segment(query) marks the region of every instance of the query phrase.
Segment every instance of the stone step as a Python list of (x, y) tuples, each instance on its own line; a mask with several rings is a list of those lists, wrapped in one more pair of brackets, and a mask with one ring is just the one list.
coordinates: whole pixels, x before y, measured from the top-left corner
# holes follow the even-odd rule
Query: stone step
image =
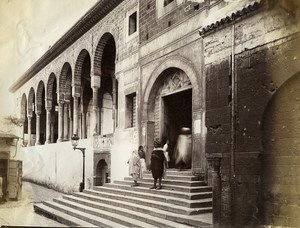
[[(189, 186), (189, 187), (200, 186), (204, 186), (206, 185), (204, 181), (196, 181), (182, 180), (178, 180), (162, 179), (162, 186), (163, 184), (172, 185)], [(153, 178), (144, 178), (137, 181), (140, 183), (153, 183)], [(132, 177), (125, 177), (124, 180), (127, 181), (133, 181)]]
[[(203, 186), (204, 187), (200, 187), (204, 189), (202, 192), (191, 193), (187, 192), (183, 192), (165, 189), (162, 189), (158, 191), (156, 190), (152, 190), (148, 188), (137, 186), (139, 187), (132, 187), (128, 185), (110, 184), (106, 184), (103, 186), (95, 186), (93, 189), (97, 191), (108, 192), (110, 193), (121, 194), (125, 191), (129, 192), (134, 195), (138, 193), (141, 194), (146, 193), (146, 198), (148, 198), (147, 196), (151, 196), (160, 195), (157, 197), (174, 197), (178, 199), (187, 199), (192, 200), (196, 199), (211, 198), (212, 196), (211, 187)], [(203, 191), (206, 189), (207, 189), (207, 191)]]
[(76, 203), (63, 199), (54, 199), (52, 202), (48, 201), (44, 202), (44, 204), (51, 208), (84, 220), (101, 227), (149, 227), (153, 228), (156, 226), (151, 226), (151, 224), (146, 223), (130, 218), (113, 213), (98, 209), (89, 207), (81, 204)]
[(53, 202), (49, 202), (48, 205), (42, 204), (35, 204), (34, 207), (35, 212), (40, 213), (38, 214), (46, 215), (46, 217), (53, 219), (61, 223), (71, 227), (79, 226), (82, 227), (127, 227), (120, 224), (112, 222), (109, 220), (97, 217), (98, 216), (91, 215), (84, 212), (79, 213), (75, 210)]
[(117, 206), (110, 205), (106, 203), (101, 203), (68, 195), (67, 194), (66, 199), (58, 199), (54, 201), (65, 206), (75, 209), (84, 211), (101, 217), (105, 215), (105, 218), (128, 226), (135, 227), (164, 227), (173, 228), (177, 227), (188, 228), (189, 226), (161, 218), (153, 216), (153, 215), (140, 212), (140, 210), (135, 211)]
[[(158, 209), (153, 210), (153, 208), (142, 205), (139, 205), (131, 203), (126, 203), (115, 200), (111, 200), (111, 203), (103, 202), (105, 203), (98, 202), (97, 197), (92, 197), (87, 194), (83, 193), (78, 193), (83, 197), (73, 196), (66, 196), (67, 201), (72, 201), (75, 203), (81, 204), (88, 207), (95, 208), (109, 212), (115, 213), (115, 217), (121, 215), (129, 218), (133, 218), (141, 221), (149, 223), (158, 227), (187, 227), (186, 225), (198, 226), (201, 225), (207, 225), (209, 224), (201, 222), (197, 219), (194, 219), (190, 217), (184, 215)], [(212, 208), (207, 208), (201, 210), (211, 212)], [(70, 203), (67, 205), (72, 206), (72, 204)]]
[[(207, 191), (211, 191), (211, 187), (207, 186), (193, 186), (195, 187), (187, 186), (183, 186), (171, 184), (170, 185), (165, 183), (162, 180), (162, 189), (177, 191), (182, 192), (188, 192), (192, 193), (199, 192)], [(153, 186), (153, 182), (140, 182), (139, 185), (141, 187), (149, 188)], [(131, 185), (134, 183), (131, 181), (114, 181), (114, 184), (123, 185)], [(109, 184), (105, 184), (104, 186), (109, 186)], [(152, 191), (156, 191), (158, 190), (154, 190)]]
[[(72, 195), (66, 195), (61, 199), (55, 199), (51, 202), (47, 201), (41, 206), (37, 210), (55, 218), (61, 218), (61, 222), (66, 224), (77, 225), (77, 223), (86, 224), (80, 226), (95, 225), (101, 227), (165, 227), (211, 227), (212, 199), (212, 187), (206, 186), (202, 176), (193, 176), (191, 170), (181, 171), (174, 169), (167, 169), (167, 178), (162, 180), (162, 189), (158, 190), (148, 189), (153, 186), (153, 180), (151, 172), (145, 172), (143, 179), (138, 181), (139, 186), (135, 187), (131, 187), (133, 181), (131, 177), (127, 177), (120, 181), (114, 181), (114, 183), (108, 183), (103, 186), (96, 186), (91, 190), (87, 189), (80, 193), (75, 193)], [(72, 223), (74, 217), (76, 222)]]
[[(202, 213), (201, 208), (204, 207), (211, 207), (212, 205), (212, 199), (206, 199), (196, 200), (195, 204), (192, 205), (195, 207), (190, 207), (178, 205), (168, 201), (162, 202), (157, 201), (152, 199), (140, 199), (135, 197), (125, 196), (120, 196), (113, 194), (106, 194), (101, 196), (97, 195), (96, 196), (88, 193), (74, 193), (74, 196), (80, 197), (91, 200), (96, 202), (109, 204), (111, 205), (123, 207), (133, 204), (134, 205), (141, 205), (147, 207), (157, 208), (162, 210), (169, 211), (175, 213), (190, 215), (193, 214), (197, 214)], [(128, 209), (134, 210), (134, 208), (130, 208)], [(68, 199), (68, 196), (63, 197)], [(172, 200), (175, 201), (175, 199)], [(103, 197), (106, 196), (105, 198)]]
[(115, 199), (123, 201), (136, 203), (138, 204), (145, 203), (144, 199), (145, 200), (149, 200), (154, 201), (161, 203), (167, 203), (171, 204), (185, 207), (190, 208), (195, 208), (204, 206), (211, 206), (212, 202), (211, 195), (205, 198), (193, 200), (187, 199), (182, 199), (175, 197), (166, 196), (148, 193), (144, 193), (127, 190), (122, 190), (112, 191), (115, 189), (110, 189), (110, 191), (102, 191), (101, 187), (98, 191), (92, 190), (85, 190), (84, 192), (98, 197), (111, 199)]
[[(169, 175), (173, 175), (182, 176), (180, 175), (187, 176), (194, 176), (191, 170), (190, 169), (182, 170), (177, 169), (173, 168), (169, 168), (171, 169), (167, 169), (166, 174)], [(151, 171), (147, 170), (143, 173), (147, 174), (151, 174), (152, 175)]]
[[(167, 180), (177, 180), (194, 181), (199, 181), (204, 179), (198, 176), (186, 175), (188, 176), (184, 175), (182, 175), (168, 174), (167, 172), (165, 180), (166, 179)], [(143, 176), (144, 178), (153, 179), (151, 173), (144, 173)]]

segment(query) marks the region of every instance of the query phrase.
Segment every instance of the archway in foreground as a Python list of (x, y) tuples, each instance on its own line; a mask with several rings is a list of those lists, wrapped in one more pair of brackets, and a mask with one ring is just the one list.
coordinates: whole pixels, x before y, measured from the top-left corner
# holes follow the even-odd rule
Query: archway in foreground
[[(153, 128), (148, 128), (147, 136), (148, 134), (149, 147), (152, 147), (151, 143), (157, 138), (164, 144), (167, 139), (169, 140), (169, 147), (168, 151), (170, 156), (169, 168), (191, 168), (191, 159), (187, 159), (188, 162), (181, 161), (175, 165), (175, 161), (178, 160), (178, 154), (176, 154), (176, 149), (183, 143), (179, 140), (183, 134), (182, 128), (189, 129), (188, 133), (184, 134), (185, 140), (185, 147), (192, 144), (191, 138), (192, 126), (192, 121), (193, 117), (192, 112), (192, 97), (193, 91), (190, 79), (188, 77), (185, 72), (178, 68), (171, 67), (165, 70), (158, 77), (151, 91), (148, 102), (147, 112), (148, 120), (153, 124)], [(191, 158), (192, 152), (192, 148), (190, 145), (185, 156)]]
[(57, 88), (57, 84), (56, 75), (55, 77), (54, 73), (51, 73), (48, 80), (47, 87), (47, 107), (46, 107), (50, 113), (50, 135), (48, 139), (45, 139), (49, 141), (46, 143), (54, 143), (57, 141), (58, 137), (58, 115)]
[(116, 46), (115, 39), (111, 33), (107, 32), (101, 38), (98, 44), (95, 52), (94, 65), (94, 77), (101, 77), (101, 84), (98, 96), (98, 105), (100, 109), (98, 118), (99, 126), (98, 132), (102, 135), (110, 134), (113, 133), (115, 128), (117, 124), (117, 115), (118, 103), (117, 99), (118, 95), (118, 84), (115, 75)]
[(35, 92), (33, 88), (31, 88), (29, 92), (28, 99), (27, 111), (28, 123), (28, 134), (24, 137), (26, 138), (28, 143), (27, 146), (31, 146), (35, 144), (36, 126), (36, 115), (35, 96)]
[(300, 74), (299, 72), (280, 87), (273, 96), (268, 105), (265, 111), (263, 121), (263, 148), (262, 173), (260, 199), (260, 214), (263, 224), (270, 224), (278, 226), (295, 227), (300, 224), (299, 210), (300, 202), (299, 194), (300, 184), (300, 180), (299, 176), (300, 170)]
[(44, 82), (42, 81), (40, 81), (38, 85), (37, 91), (36, 102), (36, 113), (38, 118), (37, 119), (38, 122), (36, 124), (37, 127), (36, 132), (36, 143), (37, 145), (42, 144), (44, 144), (46, 140), (46, 115), (45, 96), (45, 89)]
[[(146, 145), (148, 153), (151, 153), (153, 146), (153, 141), (155, 134), (156, 128), (162, 125), (155, 125), (155, 121), (153, 109), (153, 103), (158, 90), (164, 86), (164, 83), (174, 81), (170, 84), (168, 89), (173, 88), (174, 94), (186, 90), (191, 90), (191, 106), (191, 128), (186, 132), (190, 132), (192, 149), (191, 166), (193, 173), (204, 174), (206, 170), (205, 145), (206, 136), (205, 119), (205, 109), (204, 90), (204, 86), (201, 82), (198, 72), (190, 60), (178, 55), (175, 55), (168, 58), (160, 63), (151, 74), (146, 82), (142, 97), (141, 120), (142, 123), (140, 131), (141, 133), (140, 138), (140, 142), (142, 145)], [(150, 154), (146, 158), (147, 165), (149, 165)], [(162, 138), (163, 136), (161, 132), (158, 136)], [(169, 77), (167, 81), (165, 77)], [(167, 99), (164, 100), (168, 103)], [(189, 97), (190, 95), (184, 95)]]

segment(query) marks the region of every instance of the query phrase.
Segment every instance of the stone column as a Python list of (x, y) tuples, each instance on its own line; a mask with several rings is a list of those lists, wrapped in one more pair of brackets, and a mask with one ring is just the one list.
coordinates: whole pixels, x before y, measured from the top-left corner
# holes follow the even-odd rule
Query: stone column
[(39, 145), (41, 144), (40, 141), (40, 116), (41, 112), (39, 111), (37, 111), (36, 114), (36, 140), (35, 145)]
[(46, 142), (44, 143), (48, 144), (51, 143), (51, 109), (52, 109), (51, 107), (47, 107), (46, 110)]
[(73, 104), (74, 102), (73, 109), (73, 134), (78, 134), (78, 118), (79, 120), (78, 115), (78, 105), (79, 101), (78, 103), (79, 98), (76, 96), (74, 96), (73, 99)]
[(73, 120), (72, 116), (71, 103), (69, 105), (69, 131), (68, 140), (71, 140), (71, 138), (73, 134)]
[(113, 77), (112, 80), (112, 94), (113, 98), (112, 96), (113, 106), (113, 132), (114, 132), (117, 126), (117, 89), (116, 82), (117, 82), (116, 78)]
[(63, 122), (63, 140), (66, 141), (68, 140), (69, 126), (69, 101), (66, 101), (64, 104), (63, 113), (64, 111)]
[(91, 73), (91, 86), (93, 90), (93, 109), (92, 120), (92, 124), (90, 128), (91, 135), (97, 134), (99, 133), (97, 129), (100, 129), (99, 126), (98, 111), (99, 113), (98, 100), (98, 91), (100, 87), (101, 80), (101, 76), (99, 75), (94, 75), (93, 70)]
[(193, 173), (198, 174), (204, 173), (206, 169), (205, 148), (205, 136), (206, 132), (204, 132), (203, 126), (205, 123), (205, 119), (203, 120), (202, 118), (203, 114), (203, 110), (198, 109), (200, 110), (193, 110), (192, 117), (193, 117), (192, 122), (193, 123), (192, 130), (193, 128), (192, 137), (193, 150), (192, 153), (192, 169)]
[(86, 138), (86, 130), (87, 132), (86, 125), (86, 113), (83, 113), (82, 111), (82, 139)]
[(57, 141), (60, 142), (64, 141), (63, 140), (63, 121), (64, 123), (63, 119), (64, 115), (63, 110), (64, 103), (63, 101), (59, 101), (58, 106), (58, 137)]
[(31, 146), (31, 122), (32, 116), (30, 115), (28, 115), (27, 119), (28, 117), (28, 142), (27, 147)]
[(82, 90), (80, 85), (72, 85), (72, 89), (73, 103), (73, 126), (72, 135), (74, 134), (78, 134), (80, 138), (81, 129), (80, 131), (79, 127), (80, 129), (79, 118), (80, 120), (78, 112), (79, 106), (79, 100), (80, 96), (81, 98), (83, 97)]
[(217, 228), (220, 227), (221, 211), (221, 187), (220, 168), (220, 157), (208, 157), (207, 160), (210, 167), (212, 171), (212, 179), (213, 199), (213, 226)]
[(51, 122), (50, 126), (51, 128), (50, 133), (51, 131), (50, 138), (50, 142), (53, 143), (54, 143), (54, 138), (55, 134), (54, 129), (55, 129), (54, 127), (55, 119), (54, 118), (51, 118)]
[(92, 122), (91, 129), (90, 133), (91, 135), (98, 134), (97, 129), (99, 125), (98, 120), (98, 109), (99, 111), (98, 104), (98, 89), (100, 88), (96, 87), (91, 88), (93, 89), (93, 109)]
[(81, 139), (82, 137), (82, 117), (80, 113), (78, 116), (78, 135)]

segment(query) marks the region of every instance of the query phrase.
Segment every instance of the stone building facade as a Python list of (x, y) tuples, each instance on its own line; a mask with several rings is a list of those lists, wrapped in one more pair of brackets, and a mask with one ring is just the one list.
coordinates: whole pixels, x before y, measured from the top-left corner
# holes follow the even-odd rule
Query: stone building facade
[[(300, 183), (297, 175), (300, 165), (297, 139), (298, 119), (299, 42), (298, 1), (247, 0), (241, 1), (209, 0), (152, 0), (146, 1), (124, 0), (101, 0), (78, 22), (10, 88), (18, 100), (18, 111), (24, 123), (23, 132), (27, 147), (23, 148), (24, 153), (34, 160), (36, 152), (42, 160), (48, 150), (55, 154), (53, 175), (46, 176), (29, 173), (27, 177), (66, 191), (73, 191), (75, 187), (59, 180), (67, 165), (80, 174), (79, 157), (72, 157), (74, 165), (64, 159), (71, 149), (66, 143), (74, 133), (79, 135), (83, 144), (87, 147), (87, 188), (96, 185), (125, 176), (126, 163), (131, 150), (141, 145), (145, 146), (148, 165), (155, 138), (169, 139), (171, 147), (175, 145), (181, 127), (192, 128), (192, 161), (191, 168), (194, 174), (204, 176), (209, 184), (213, 185), (213, 216), (215, 226), (255, 226), (259, 224), (294, 226), (299, 223), (299, 198), (297, 194)], [(79, 178), (69, 170), (62, 176), (69, 177), (68, 182), (77, 182)]]
[(299, 129), (298, 117), (299, 113), (298, 107), (299, 53), (299, 6), (297, 1), (256, 1), (230, 12), (226, 8), (220, 11), (219, 19), (213, 21), (208, 18), (200, 32), (203, 38), (206, 81), (206, 126), (208, 130), (206, 141), (206, 149), (207, 157), (213, 171), (212, 179), (215, 193), (214, 205), (219, 211), (215, 214), (216, 224), (223, 226), (231, 224), (240, 227), (262, 224), (271, 224), (280, 226), (295, 227), (300, 223), (299, 216), (299, 179), (297, 175), (300, 166), (297, 133)]

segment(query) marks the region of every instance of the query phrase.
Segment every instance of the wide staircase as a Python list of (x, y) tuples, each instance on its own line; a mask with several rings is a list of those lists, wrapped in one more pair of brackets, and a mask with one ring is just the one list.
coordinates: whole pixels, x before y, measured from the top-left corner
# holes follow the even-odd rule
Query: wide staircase
[(212, 187), (206, 186), (202, 178), (192, 175), (190, 170), (181, 171), (168, 169), (166, 179), (162, 179), (162, 190), (155, 190), (149, 189), (153, 184), (153, 180), (150, 172), (145, 172), (143, 180), (139, 181), (139, 186), (135, 187), (130, 187), (133, 183), (131, 178), (127, 177), (122, 181), (114, 181), (114, 183), (108, 183), (103, 186), (94, 187), (93, 190), (86, 190), (68, 195), (49, 201), (34, 205), (34, 210), (38, 213), (42, 214), (59, 222), (69, 226), (98, 227), (141, 227), (145, 228), (152, 227), (177, 227), (181, 228), (188, 227), (212, 227)]

